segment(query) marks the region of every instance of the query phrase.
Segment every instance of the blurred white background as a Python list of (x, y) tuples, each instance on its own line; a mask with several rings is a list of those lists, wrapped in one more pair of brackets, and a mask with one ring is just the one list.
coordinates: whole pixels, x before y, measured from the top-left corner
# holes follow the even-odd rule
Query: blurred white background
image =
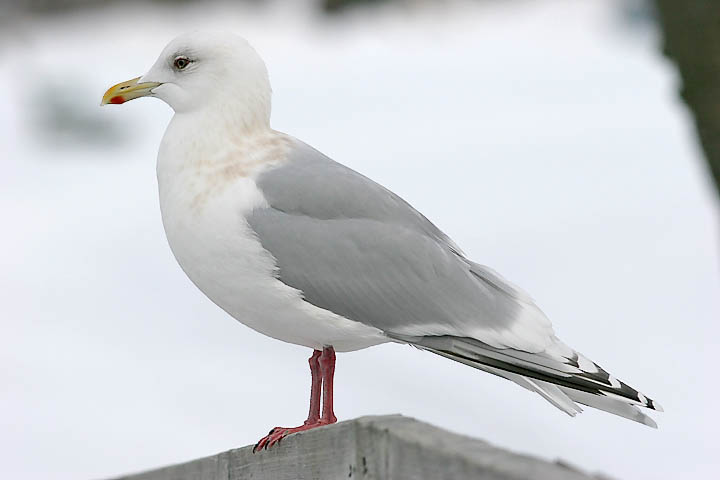
[(453, 237), (471, 258), (496, 269), (532, 294), (554, 323), (562, 339), (665, 406), (657, 431), (590, 408), (574, 420), (514, 384), (408, 347), (390, 344), (337, 357), (336, 412), (341, 420), (369, 414), (400, 413), (521, 452), (565, 460), (584, 469), (629, 479), (712, 477), (719, 469), (717, 360), (720, 311), (717, 228), (718, 208), (687, 113), (678, 98), (676, 72), (661, 54), (654, 25), (628, 14), (617, 0), (540, 0), (507, 2), (452, 2), (441, 6), (360, 8), (329, 18), (309, 11), (306, 2), (235, 6), (223, 3), (176, 7), (130, 3), (72, 13), (18, 17), (4, 24), (0, 42), (0, 233), (0, 477), (19, 480), (101, 478), (187, 460), (253, 443), (272, 426), (300, 424), (307, 412), (309, 350), (271, 340), (237, 323), (203, 296), (184, 275), (169, 252), (160, 221), (154, 167), (157, 147), (172, 110), (155, 99), (99, 109), (101, 95), (109, 85), (143, 74), (171, 37), (191, 29), (230, 29), (248, 38), (267, 62), (274, 89), (274, 127), (298, 137), (397, 192)]

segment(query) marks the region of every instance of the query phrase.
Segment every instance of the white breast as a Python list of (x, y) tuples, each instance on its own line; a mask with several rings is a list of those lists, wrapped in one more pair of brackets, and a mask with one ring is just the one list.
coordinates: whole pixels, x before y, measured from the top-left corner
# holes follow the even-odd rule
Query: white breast
[[(179, 264), (194, 284), (214, 302), (240, 322), (270, 337), (316, 349), (331, 345), (338, 351), (354, 350), (388, 341), (386, 337), (377, 329), (345, 318), (305, 302), (302, 293), (276, 279), (276, 263), (271, 254), (264, 249), (244, 219), (252, 209), (265, 206), (265, 200), (254, 179), (262, 169), (272, 167), (272, 161), (260, 161), (256, 154), (244, 162), (233, 149), (225, 149), (209, 167), (207, 157), (201, 163), (192, 158), (196, 151), (179, 151), (164, 140), (158, 158), (158, 178), (162, 218), (169, 244)], [(227, 154), (235, 156), (236, 173), (221, 179), (215, 178), (221, 163), (227, 167)]]

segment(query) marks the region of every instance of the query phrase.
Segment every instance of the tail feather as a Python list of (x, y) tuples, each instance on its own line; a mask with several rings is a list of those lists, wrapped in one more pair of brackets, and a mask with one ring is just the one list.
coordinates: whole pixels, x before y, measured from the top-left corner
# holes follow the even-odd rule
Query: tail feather
[(656, 428), (656, 423), (638, 409), (635, 405), (661, 411), (661, 407), (655, 402), (626, 384), (618, 380), (596, 364), (558, 341), (544, 353), (531, 353), (510, 349), (497, 349), (474, 339), (448, 336), (412, 337), (394, 335), (396, 339), (512, 381), (540, 395), (559, 409), (572, 416), (583, 411), (576, 402), (614, 414)]
[(588, 393), (563, 387), (559, 387), (566, 395), (574, 401), (590, 407), (605, 411), (648, 426), (657, 429), (657, 424), (652, 418), (645, 414), (636, 406), (609, 397), (593, 395)]

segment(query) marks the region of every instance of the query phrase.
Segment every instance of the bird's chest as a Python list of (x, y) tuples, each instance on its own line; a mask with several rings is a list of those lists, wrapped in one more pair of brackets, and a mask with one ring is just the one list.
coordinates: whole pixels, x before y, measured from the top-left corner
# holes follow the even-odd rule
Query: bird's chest
[[(180, 265), (193, 282), (216, 303), (226, 310), (238, 311), (239, 298), (249, 297), (271, 284), (277, 289), (284, 286), (274, 278), (274, 260), (255, 237), (244, 218), (254, 209), (266, 206), (265, 198), (253, 179), (259, 172), (271, 166), (277, 155), (269, 149), (250, 147), (256, 143), (265, 143), (248, 138), (244, 149), (237, 145), (220, 142), (211, 148), (181, 128), (182, 123), (170, 125), (168, 131), (175, 138), (182, 138), (181, 142), (163, 142), (159, 152), (157, 169), (160, 203), (164, 227), (172, 251)], [(250, 156), (249, 151), (260, 152)]]
[(274, 276), (275, 262), (271, 255), (262, 247), (245, 220), (245, 215), (254, 208), (262, 206), (264, 202), (262, 195), (251, 178), (237, 178), (220, 188), (209, 184), (198, 175), (181, 175), (163, 176), (159, 170), (159, 181), (160, 203), (164, 227), (170, 247), (179, 264), (195, 285), (217, 304), (239, 320), (256, 329), (264, 320), (261, 316), (273, 306), (287, 304), (287, 299), (298, 295), (294, 290), (278, 281)]

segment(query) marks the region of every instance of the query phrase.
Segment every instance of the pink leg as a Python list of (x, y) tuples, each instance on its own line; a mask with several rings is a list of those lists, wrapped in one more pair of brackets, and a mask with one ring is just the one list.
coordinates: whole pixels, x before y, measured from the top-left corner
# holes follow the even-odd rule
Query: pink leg
[[(309, 413), (308, 417), (302, 426), (291, 428), (275, 427), (254, 446), (253, 452), (264, 448), (266, 449), (277, 443), (290, 434), (337, 422), (333, 409), (333, 381), (335, 362), (335, 353), (333, 347), (327, 347), (322, 350), (315, 350), (309, 360), (311, 375), (311, 389)], [(321, 388), (323, 397), (322, 417), (320, 417), (320, 404)]]
[(321, 422), (325, 424), (331, 424), (336, 422), (337, 420), (333, 410), (333, 385), (335, 365), (336, 356), (333, 347), (325, 347), (319, 359), (320, 371), (322, 376), (323, 396), (323, 405)]
[(306, 425), (314, 423), (318, 421), (320, 416), (320, 402), (322, 378), (320, 372), (319, 359), (322, 353), (320, 350), (314, 350), (313, 355), (310, 357), (309, 362), (311, 374), (311, 381), (310, 402), (308, 418), (305, 422)]

